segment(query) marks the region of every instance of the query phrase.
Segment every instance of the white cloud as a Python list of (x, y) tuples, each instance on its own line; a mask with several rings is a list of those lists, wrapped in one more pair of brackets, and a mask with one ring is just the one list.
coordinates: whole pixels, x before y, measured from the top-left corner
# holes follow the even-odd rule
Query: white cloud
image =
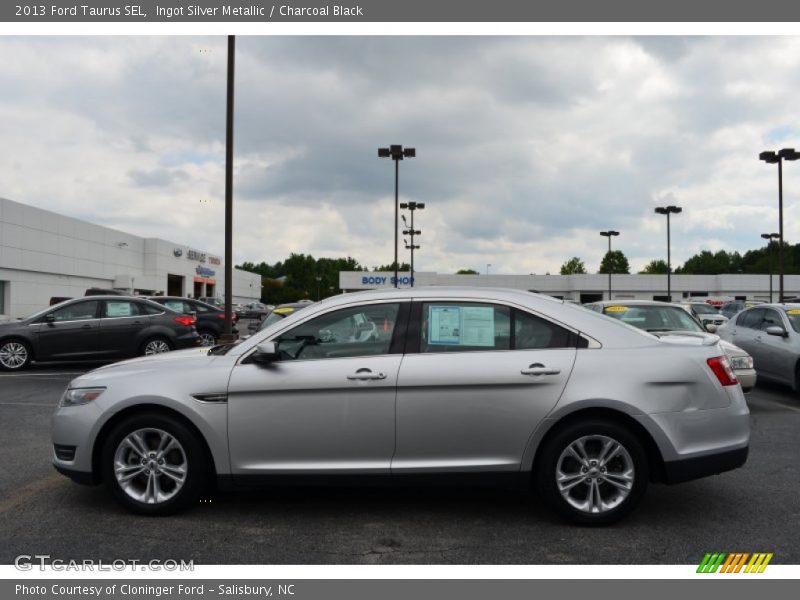
[[(597, 232), (610, 227), (622, 232), (613, 245), (627, 254), (634, 269), (665, 255), (665, 222), (652, 209), (663, 203), (682, 205), (684, 212), (673, 220), (673, 263), (679, 263), (701, 249), (745, 250), (760, 245), (759, 233), (777, 229), (777, 177), (774, 166), (757, 161), (759, 150), (800, 145), (795, 93), (800, 81), (800, 38), (454, 37), (243, 37), (237, 45), (235, 224), (236, 260), (276, 262), (294, 251), (321, 255), (350, 255), (369, 267), (392, 261), (393, 164), (377, 158), (377, 147), (397, 142), (417, 147), (418, 158), (400, 164), (400, 196), (428, 203), (417, 219), (422, 232), (417, 268), (449, 272), (468, 267), (505, 273), (558, 272), (561, 263), (577, 254), (595, 271), (607, 246)], [(0, 131), (6, 150), (0, 156), (0, 195), (146, 236), (157, 236), (218, 252), (223, 250), (225, 62), (224, 38), (157, 37), (69, 38), (0, 38)], [(800, 163), (785, 167), (787, 240), (800, 239), (800, 224), (790, 218), (800, 204)]]

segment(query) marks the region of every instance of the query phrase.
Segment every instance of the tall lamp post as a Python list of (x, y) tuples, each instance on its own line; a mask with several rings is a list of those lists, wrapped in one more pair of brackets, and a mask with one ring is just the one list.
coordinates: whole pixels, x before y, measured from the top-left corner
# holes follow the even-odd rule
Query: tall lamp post
[(490, 274), (489, 273), (489, 269), (492, 265), (491, 263), (487, 263), (486, 266), (486, 275)]
[(674, 205), (663, 207), (656, 207), (654, 212), (658, 214), (663, 214), (667, 216), (667, 263), (668, 267), (667, 280), (667, 290), (668, 302), (672, 302), (671, 293), (671, 250), (670, 227), (670, 214), (677, 214), (682, 212), (682, 208)]
[(399, 162), (405, 158), (414, 158), (416, 154), (415, 148), (405, 148), (401, 145), (389, 145), (391, 146), (377, 149), (379, 158), (390, 158), (395, 161), (395, 211), (394, 234), (394, 287), (398, 288), (398, 270), (399, 266), (398, 259), (398, 241), (399, 219), (399, 209), (398, 205), (399, 201), (398, 195), (399, 191)]
[(779, 217), (779, 302), (783, 302), (784, 294), (784, 252), (783, 248), (784, 244), (783, 227), (783, 201), (782, 178), (782, 165), (784, 160), (792, 161), (800, 159), (800, 153), (791, 148), (784, 148), (777, 152), (773, 151), (764, 151), (759, 154), (759, 159), (769, 164), (778, 164)]
[(416, 230), (414, 227), (414, 214), (416, 210), (421, 210), (425, 208), (425, 203), (420, 203), (412, 201), (407, 203), (400, 203), (400, 209), (408, 209), (410, 212), (410, 225), (406, 224), (405, 217), (403, 215), (403, 220), (407, 228), (403, 230), (403, 235), (410, 235), (410, 244), (406, 243), (406, 249), (410, 249), (410, 286), (414, 288), (414, 250), (420, 248), (420, 246), (414, 244), (414, 237), (421, 234), (421, 230)]
[(611, 238), (619, 235), (619, 231), (610, 230), (605, 231), (601, 231), (600, 235), (608, 238), (609, 271), (608, 274), (608, 299), (611, 300), (612, 294), (612, 290), (611, 267), (610, 263), (611, 245)]
[(228, 43), (227, 52), (227, 87), (226, 110), (226, 152), (225, 175), (225, 269), (224, 273), (225, 287), (225, 316), (223, 332), (220, 340), (231, 344), (237, 338), (232, 332), (232, 299), (233, 277), (233, 254), (232, 237), (233, 215), (233, 147), (234, 125), (234, 80), (235, 58), (235, 36), (229, 35), (227, 39)]
[(780, 235), (777, 233), (762, 233), (760, 238), (766, 239), (768, 244), (769, 285), (769, 293), (770, 303), (774, 302), (773, 301), (773, 278), (772, 255), (772, 241), (775, 239), (779, 239)]

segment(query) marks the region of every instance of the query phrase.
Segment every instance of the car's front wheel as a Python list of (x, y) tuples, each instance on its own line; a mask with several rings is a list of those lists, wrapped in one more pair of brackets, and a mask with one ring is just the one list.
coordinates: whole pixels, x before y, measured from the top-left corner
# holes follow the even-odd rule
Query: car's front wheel
[(560, 429), (544, 443), (535, 475), (539, 492), (545, 502), (563, 517), (575, 523), (590, 525), (612, 523), (627, 515), (640, 500), (647, 486), (649, 474), (646, 455), (637, 437), (628, 429), (612, 421), (593, 420), (573, 423)]
[(120, 423), (107, 438), (102, 450), (103, 478), (117, 500), (126, 508), (135, 513), (149, 515), (162, 515), (174, 513), (196, 502), (204, 490), (207, 482), (204, 449), (196, 435), (182, 421), (166, 415), (146, 413), (134, 416)]
[(30, 364), (32, 357), (31, 350), (27, 343), (15, 339), (0, 342), (0, 370), (15, 371), (24, 369)]

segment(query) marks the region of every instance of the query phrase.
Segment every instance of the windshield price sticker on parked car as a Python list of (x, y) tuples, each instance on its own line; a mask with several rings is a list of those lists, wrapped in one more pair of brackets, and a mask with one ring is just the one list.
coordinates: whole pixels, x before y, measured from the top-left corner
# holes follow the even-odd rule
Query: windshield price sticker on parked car
[(495, 332), (494, 317), (494, 309), (490, 307), (465, 307), (443, 306), (430, 306), (429, 310), (428, 329), (428, 339), (430, 344), (449, 345), (481, 346), (490, 347), (494, 345)]
[(605, 312), (626, 312), (628, 311), (628, 307), (622, 306), (610, 306), (605, 308)]
[(787, 316), (788, 315), (800, 315), (800, 309), (790, 309), (786, 311)]

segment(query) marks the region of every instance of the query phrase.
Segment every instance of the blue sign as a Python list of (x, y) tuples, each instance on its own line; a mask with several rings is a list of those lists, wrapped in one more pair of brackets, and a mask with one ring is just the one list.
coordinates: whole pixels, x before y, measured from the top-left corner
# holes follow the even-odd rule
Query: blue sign
[(196, 267), (196, 273), (203, 277), (212, 277), (215, 275), (215, 271), (206, 267), (200, 265)]
[[(395, 286), (395, 277), (379, 276), (362, 276), (362, 285), (387, 285), (387, 280), (389, 285)], [(409, 276), (399, 276), (398, 281), (400, 285), (409, 285), (414, 282), (414, 278)]]

